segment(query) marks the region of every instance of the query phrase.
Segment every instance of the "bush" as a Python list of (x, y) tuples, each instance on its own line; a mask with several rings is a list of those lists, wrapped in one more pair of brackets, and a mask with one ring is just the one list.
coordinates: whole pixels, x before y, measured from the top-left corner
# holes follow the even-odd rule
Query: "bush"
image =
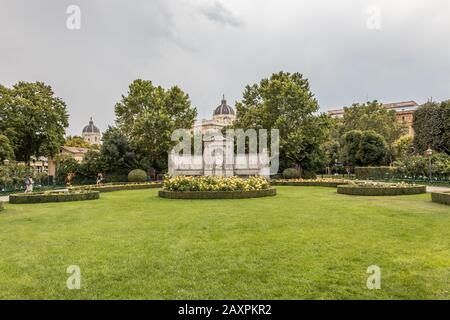
[(355, 173), (356, 179), (364, 180), (373, 179), (384, 179), (389, 178), (396, 173), (396, 169), (392, 167), (356, 167), (355, 169)]
[(131, 182), (143, 182), (147, 181), (147, 174), (144, 170), (140, 169), (135, 169), (131, 171), (130, 171), (128, 175), (128, 181)]
[(270, 188), (270, 184), (267, 179), (260, 177), (251, 177), (246, 179), (235, 177), (225, 177), (203, 176), (197, 177), (181, 176), (170, 178), (166, 178), (163, 183), (164, 190), (171, 191), (240, 191), (261, 190)]
[(450, 193), (434, 193), (434, 192), (430, 195), (432, 195), (432, 200), (433, 202), (443, 204), (450, 205)]
[(284, 170), (283, 169), (283, 174), (282, 172), (283, 178), (288, 179), (293, 179), (300, 178), (300, 174), (298, 170), (294, 168), (288, 168)]
[(159, 196), (163, 198), (174, 199), (237, 199), (254, 198), (272, 196), (276, 196), (276, 189), (272, 188), (268, 189), (261, 190), (239, 191), (171, 191), (163, 190), (159, 191)]
[(38, 203), (57, 202), (78, 201), (99, 199), (100, 192), (96, 191), (71, 191), (67, 192), (48, 192), (30, 193), (16, 194), (10, 195), (9, 200), (10, 203), (15, 204)]
[(426, 193), (426, 186), (416, 185), (411, 185), (402, 183), (396, 184), (381, 183), (371, 182), (366, 183), (353, 183), (346, 185), (339, 185), (337, 188), (337, 192), (340, 194), (354, 195), (367, 196), (385, 196), (406, 195), (410, 195)]

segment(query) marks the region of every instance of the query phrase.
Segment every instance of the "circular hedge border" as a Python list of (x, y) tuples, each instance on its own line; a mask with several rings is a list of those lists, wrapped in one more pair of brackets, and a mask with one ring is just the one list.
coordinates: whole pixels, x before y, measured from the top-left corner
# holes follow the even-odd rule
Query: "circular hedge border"
[(84, 191), (79, 193), (65, 192), (42, 193), (14, 194), (9, 196), (9, 202), (13, 204), (41, 203), (54, 202), (60, 202), (77, 201), (92, 200), (99, 199), (100, 195), (100, 191)]
[(432, 192), (431, 194), (432, 200), (433, 202), (448, 205), (450, 205), (450, 192)]
[(426, 193), (426, 186), (417, 186), (393, 187), (363, 187), (355, 185), (356, 186), (350, 185), (340, 185), (336, 187), (339, 194), (353, 195), (366, 196), (387, 196), (406, 195), (410, 195), (421, 194)]
[(76, 186), (71, 188), (71, 190), (87, 190), (105, 192), (121, 191), (128, 190), (150, 189), (151, 188), (160, 188), (162, 187), (162, 183), (126, 183), (124, 184), (112, 184), (98, 185)]
[(241, 191), (175, 191), (159, 190), (159, 197), (170, 199), (239, 199), (256, 198), (263, 197), (274, 196), (278, 193), (275, 188), (261, 190)]
[(283, 181), (281, 180), (277, 180), (279, 181), (271, 181), (271, 185), (276, 186), (302, 186), (323, 187), (332, 187), (336, 188), (340, 185), (345, 185), (349, 183), (348, 181), (291, 181), (287, 180)]

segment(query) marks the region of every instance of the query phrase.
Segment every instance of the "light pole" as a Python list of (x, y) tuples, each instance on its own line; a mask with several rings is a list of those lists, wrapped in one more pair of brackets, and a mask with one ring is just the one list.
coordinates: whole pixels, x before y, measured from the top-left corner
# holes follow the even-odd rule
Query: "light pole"
[(426, 154), (429, 158), (429, 178), (431, 184), (432, 178), (432, 161), (431, 157), (433, 153), (433, 150), (430, 148), (429, 147), (426, 151)]

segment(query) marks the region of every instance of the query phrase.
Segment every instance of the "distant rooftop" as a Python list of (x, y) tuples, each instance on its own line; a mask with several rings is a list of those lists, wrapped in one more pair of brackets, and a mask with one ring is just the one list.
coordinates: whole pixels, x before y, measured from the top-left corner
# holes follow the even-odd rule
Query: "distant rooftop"
[[(412, 101), (407, 101), (388, 103), (384, 103), (383, 106), (387, 109), (391, 109), (396, 111), (397, 112), (414, 110), (418, 108), (419, 104), (417, 102), (410, 100)], [(342, 109), (337, 109), (329, 110), (327, 113), (332, 116), (339, 116), (343, 115), (345, 111), (344, 108), (340, 108)]]

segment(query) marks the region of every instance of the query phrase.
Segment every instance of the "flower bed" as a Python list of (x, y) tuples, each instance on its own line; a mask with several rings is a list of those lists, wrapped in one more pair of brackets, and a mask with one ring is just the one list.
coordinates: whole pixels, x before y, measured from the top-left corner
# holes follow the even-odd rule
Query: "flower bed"
[(450, 205), (450, 192), (434, 192), (432, 193), (431, 194), (433, 203), (434, 202), (439, 203), (441, 204)]
[(405, 195), (409, 195), (426, 193), (426, 186), (401, 183), (394, 184), (394, 183), (367, 182), (366, 182), (353, 182), (346, 185), (339, 185), (337, 188), (337, 192), (340, 194), (354, 195), (369, 196), (386, 196)]
[(9, 202), (13, 204), (38, 203), (57, 202), (78, 201), (99, 199), (100, 193), (99, 191), (77, 190), (74, 190), (66, 192), (46, 192), (32, 193), (14, 194), (9, 196)]
[(127, 190), (149, 189), (150, 188), (158, 188), (162, 187), (162, 183), (111, 183), (109, 184), (95, 185), (79, 186), (71, 188), (71, 190), (87, 190), (105, 192), (109, 192)]
[(237, 199), (263, 197), (276, 195), (276, 189), (271, 188), (269, 181), (262, 177), (252, 177), (245, 179), (234, 177), (216, 177), (204, 176), (198, 177), (178, 176), (171, 178), (165, 178), (163, 185), (163, 190), (159, 191), (159, 196), (164, 198), (175, 199)]
[(190, 191), (242, 191), (263, 190), (271, 188), (268, 180), (262, 177), (251, 177), (247, 179), (236, 177), (224, 177), (202, 176), (197, 177), (185, 176), (178, 176), (171, 178), (166, 178), (163, 183), (163, 189), (167, 191), (183, 191), (181, 192)]
[(238, 199), (255, 198), (271, 196), (276, 196), (276, 189), (271, 188), (269, 189), (260, 190), (240, 191), (175, 191), (159, 190), (159, 196), (163, 198), (174, 199)]
[(344, 185), (350, 183), (350, 180), (338, 179), (317, 179), (313, 180), (295, 179), (282, 179), (278, 180), (275, 180), (271, 182), (272, 185), (277, 186), (305, 186), (328, 187), (336, 187), (340, 185)]

